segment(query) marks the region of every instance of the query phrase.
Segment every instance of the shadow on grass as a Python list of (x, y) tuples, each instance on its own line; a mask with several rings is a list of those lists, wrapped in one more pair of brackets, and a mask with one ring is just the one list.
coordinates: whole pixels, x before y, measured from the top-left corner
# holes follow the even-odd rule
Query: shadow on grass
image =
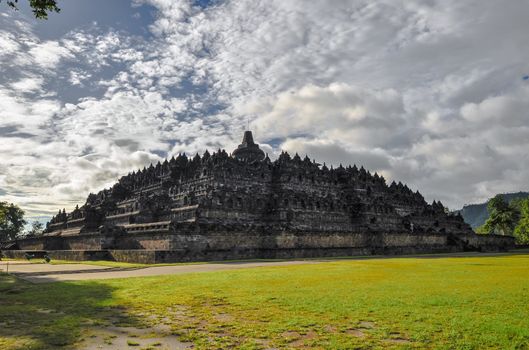
[(104, 327), (118, 323), (124, 325), (141, 328), (143, 324), (141, 320), (129, 314), (126, 309), (117, 307), (117, 303), (113, 299), (113, 290), (109, 286), (95, 282), (86, 282), (78, 283), (66, 282), (36, 285), (19, 280), (12, 276), (0, 273), (0, 348), (6, 350), (17, 349), (73, 349), (82, 341), (84, 330), (95, 327)]

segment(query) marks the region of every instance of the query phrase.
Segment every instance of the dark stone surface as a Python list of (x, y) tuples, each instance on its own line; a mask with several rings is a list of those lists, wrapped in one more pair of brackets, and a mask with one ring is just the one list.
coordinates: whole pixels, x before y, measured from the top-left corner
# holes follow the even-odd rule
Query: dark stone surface
[[(104, 248), (96, 243), (109, 238), (104, 235), (86, 235), (89, 237), (64, 237), (61, 241), (63, 246), (54, 246), (57, 250), (50, 250), (49, 254), (52, 259), (71, 260), (113, 260), (127, 262), (149, 263), (230, 260), (234, 259), (327, 257), (383, 254), (390, 255), (429, 253), (444, 253), (470, 251), (507, 251), (514, 247), (514, 237), (491, 235), (478, 235), (472, 234), (455, 236), (438, 233), (423, 234), (419, 233), (366, 233), (285, 231), (262, 233), (256, 232), (216, 231), (212, 227), (201, 232), (189, 231), (177, 233), (139, 233), (114, 236), (111, 246)], [(28, 250), (36, 249), (43, 251), (42, 247), (35, 247), (35, 240), (20, 240), (19, 245), (25, 250), (4, 252), (8, 256)], [(79, 240), (86, 243), (83, 249), (73, 250), (68, 249), (74, 244), (78, 246)]]

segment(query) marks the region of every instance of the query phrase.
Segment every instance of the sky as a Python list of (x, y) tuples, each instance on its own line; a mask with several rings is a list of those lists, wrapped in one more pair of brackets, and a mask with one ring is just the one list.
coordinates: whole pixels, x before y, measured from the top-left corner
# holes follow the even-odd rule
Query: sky
[(421, 192), (428, 201), (439, 200), (453, 210), (467, 203), (481, 202), (497, 193), (529, 190), (529, 2), (525, 0), (262, 0), (132, 0), (57, 1), (62, 12), (50, 15), (47, 21), (34, 19), (24, 0), (16, 12), (0, 2), (0, 200), (14, 202), (25, 210), (29, 218), (47, 219), (61, 208), (72, 209), (77, 204), (83, 204), (88, 194), (111, 186), (121, 175), (182, 152), (192, 155), (221, 148), (231, 151), (239, 143), (248, 121), (260, 146), (274, 159), (282, 150), (307, 155), (326, 165), (358, 164)]

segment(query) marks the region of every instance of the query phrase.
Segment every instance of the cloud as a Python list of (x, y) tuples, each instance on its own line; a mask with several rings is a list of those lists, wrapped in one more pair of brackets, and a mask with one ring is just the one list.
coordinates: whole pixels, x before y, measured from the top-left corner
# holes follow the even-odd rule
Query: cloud
[(468, 202), (481, 201), (498, 192), (526, 190), (529, 177), (528, 145), (529, 135), (528, 107), (529, 84), (521, 78), (529, 73), (529, 43), (525, 1), (380, 1), (316, 0), (223, 1), (200, 7), (190, 0), (147, 0), (134, 2), (135, 11), (150, 5), (156, 12), (144, 38), (121, 29), (104, 27), (97, 24), (76, 28), (59, 37), (41, 40), (32, 22), (17, 14), (0, 17), (0, 58), (14, 64), (0, 66), (0, 151), (3, 157), (0, 173), (1, 199), (19, 202), (33, 215), (48, 215), (60, 207), (72, 208), (89, 194), (112, 184), (120, 175), (179, 152), (193, 153), (223, 147), (230, 151), (239, 143), (247, 118), (263, 148), (273, 157), (282, 149), (314, 157), (320, 162), (337, 165), (355, 163), (420, 190), (430, 200), (439, 199), (454, 208)]
[(348, 149), (346, 145), (317, 139), (294, 138), (288, 140), (281, 144), (281, 148), (293, 154), (298, 152), (301, 156), (310, 155), (321, 163), (325, 162), (329, 165), (338, 166), (339, 164), (346, 165), (358, 164), (358, 166), (363, 166), (372, 171), (390, 170), (390, 156), (380, 149)]
[[(248, 112), (260, 116), (251, 124), (267, 138), (287, 137), (291, 135), (309, 135), (348, 144), (353, 147), (364, 146), (371, 146), (375, 147), (388, 143), (393, 136), (396, 128), (405, 125), (404, 111), (402, 97), (393, 90), (377, 91), (353, 86), (343, 83), (333, 83), (325, 87), (310, 85), (305, 86), (298, 90), (281, 93), (275, 98), (270, 99), (267, 104), (258, 106), (249, 106)], [(375, 132), (379, 137), (373, 137)]]
[(0, 86), (0, 104), (2, 107), (0, 122), (0, 127), (3, 126), (15, 124), (19, 125), (18, 129), (23, 132), (34, 133), (41, 133), (40, 128), (51, 120), (53, 116), (60, 108), (60, 104), (56, 100), (44, 98), (33, 98), (18, 96), (17, 93), (21, 91), (32, 91), (35, 89), (40, 89), (41, 81), (30, 81), (23, 80), (13, 84), (16, 90), (7, 89)]
[(26, 77), (16, 82), (11, 84), (11, 88), (19, 92), (30, 92), (41, 91), (42, 86), (44, 82), (42, 78), (40, 77)]
[(499, 124), (508, 127), (525, 127), (529, 126), (529, 86), (524, 86), (507, 95), (494, 96), (483, 100), (478, 103), (466, 103), (461, 108), (461, 116), (467, 121), (471, 123), (476, 127), (482, 127), (487, 128), (487, 125), (494, 124)]
[(70, 58), (73, 57), (70, 51), (59, 43), (55, 41), (46, 41), (48, 42), (39, 43), (35, 44), (30, 48), (29, 53), (33, 58), (36, 64), (37, 64), (44, 68), (54, 68), (59, 63), (61, 59), (68, 57)]
[(18, 51), (20, 47), (20, 45), (17, 41), (15, 36), (11, 33), (7, 32), (1, 32), (0, 35), (0, 47), (1, 45), (2, 49), (0, 52), (1, 57), (2, 56), (7, 56), (14, 53)]

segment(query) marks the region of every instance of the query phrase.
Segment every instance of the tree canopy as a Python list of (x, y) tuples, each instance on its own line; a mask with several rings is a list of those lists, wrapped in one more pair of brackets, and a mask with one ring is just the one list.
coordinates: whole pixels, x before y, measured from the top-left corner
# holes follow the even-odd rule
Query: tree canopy
[(519, 202), (520, 212), (520, 218), (514, 230), (514, 235), (518, 244), (529, 244), (529, 198), (524, 199)]
[(529, 197), (523, 198), (517, 198), (512, 200), (508, 203), (502, 195), (498, 195), (488, 201), (487, 208), (489, 216), (485, 224), (475, 229), (476, 233), (481, 234), (493, 234), (514, 235), (517, 244), (529, 244)]
[[(49, 13), (54, 12), (60, 12), (60, 8), (58, 8), (56, 0), (29, 0), (29, 4), (32, 9), (32, 11), (36, 18), (41, 19), (47, 19)], [(13, 9), (18, 10), (18, 0), (6, 0), (7, 5)]]
[(15, 239), (21, 234), (23, 229), (26, 222), (24, 219), (24, 211), (16, 205), (12, 203), (4, 202), (0, 202), (0, 241), (11, 240)]
[(501, 195), (497, 195), (489, 200), (487, 207), (489, 213), (489, 217), (483, 227), (485, 232), (506, 235), (511, 235), (518, 221), (519, 213), (514, 206), (509, 205)]

